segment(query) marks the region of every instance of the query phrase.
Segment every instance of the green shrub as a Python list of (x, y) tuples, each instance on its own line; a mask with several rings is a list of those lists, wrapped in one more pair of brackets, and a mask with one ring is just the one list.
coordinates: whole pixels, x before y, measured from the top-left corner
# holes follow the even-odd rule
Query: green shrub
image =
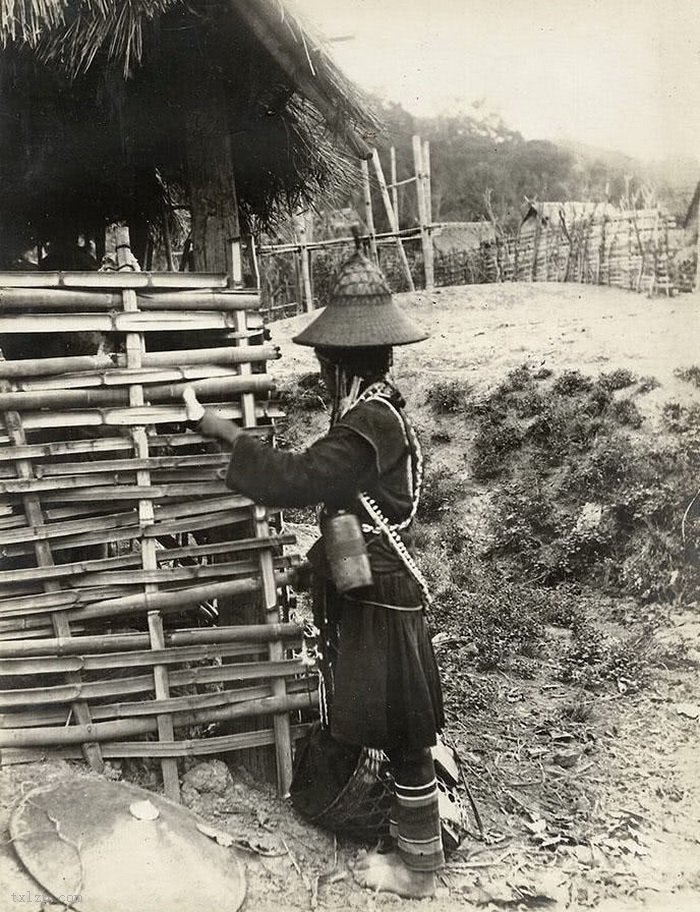
[(464, 380), (453, 379), (437, 381), (429, 390), (426, 397), (426, 402), (430, 407), (433, 413), (437, 415), (444, 414), (454, 414), (464, 411), (467, 400), (472, 391), (472, 386)]
[(471, 460), (471, 470), (474, 477), (479, 480), (484, 480), (496, 477), (503, 471), (512, 453), (520, 447), (523, 437), (523, 433), (518, 423), (512, 420), (508, 420), (501, 422), (490, 416), (481, 419), (473, 445)]
[(640, 428), (644, 420), (636, 404), (630, 398), (623, 398), (612, 402), (609, 407), (609, 415), (619, 424), (636, 429)]
[(590, 689), (598, 689), (612, 682), (621, 693), (635, 693), (648, 681), (650, 639), (645, 634), (623, 641), (606, 633), (589, 621), (575, 628), (573, 641), (562, 657), (560, 674), (563, 680)]
[(543, 617), (549, 603), (549, 595), (525, 585), (509, 583), (501, 578), (484, 578), (476, 591), (469, 591), (453, 586), (440, 593), (432, 607), (433, 623), (438, 629), (472, 646), (473, 662), (478, 669), (485, 670), (504, 667), (512, 655), (530, 656), (537, 654), (544, 635)]
[(646, 376), (640, 378), (638, 382), (638, 392), (643, 394), (652, 391), (660, 386), (660, 382), (654, 376)]
[(696, 365), (690, 366), (692, 367), (681, 369), (677, 369), (673, 372), (675, 376), (684, 381), (690, 383), (699, 388), (700, 388), (700, 367)]
[(579, 370), (566, 370), (555, 380), (552, 386), (552, 392), (559, 395), (566, 396), (573, 396), (577, 394), (592, 391), (594, 383), (591, 377), (582, 374)]
[(464, 494), (464, 480), (456, 476), (446, 467), (434, 468), (426, 462), (417, 516), (420, 521), (429, 523), (439, 521)]
[(672, 401), (666, 403), (662, 410), (662, 415), (664, 423), (667, 429), (673, 433), (677, 434), (696, 433), (700, 432), (700, 404), (695, 403), (689, 406), (684, 406), (677, 402)]
[(631, 371), (625, 368), (620, 368), (608, 373), (604, 372), (600, 374), (595, 383), (610, 392), (614, 392), (627, 388), (636, 382), (636, 375)]

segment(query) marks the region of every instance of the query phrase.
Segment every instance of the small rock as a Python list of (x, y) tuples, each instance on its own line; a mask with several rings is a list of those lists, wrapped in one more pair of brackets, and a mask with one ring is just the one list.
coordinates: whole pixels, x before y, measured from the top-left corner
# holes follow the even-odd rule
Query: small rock
[(700, 718), (700, 706), (689, 703), (679, 703), (675, 705), (676, 714), (692, 719), (696, 719)]
[(186, 783), (183, 783), (181, 790), (181, 798), (182, 804), (190, 810), (199, 811), (201, 808), (202, 803), (200, 793), (194, 788)]
[(581, 755), (581, 751), (577, 749), (569, 749), (555, 752), (552, 758), (554, 763), (563, 768), (571, 768), (575, 766), (579, 760)]
[(186, 785), (200, 792), (207, 792), (222, 796), (232, 784), (232, 777), (225, 763), (219, 760), (213, 760), (200, 763), (190, 769), (183, 778), (183, 786)]

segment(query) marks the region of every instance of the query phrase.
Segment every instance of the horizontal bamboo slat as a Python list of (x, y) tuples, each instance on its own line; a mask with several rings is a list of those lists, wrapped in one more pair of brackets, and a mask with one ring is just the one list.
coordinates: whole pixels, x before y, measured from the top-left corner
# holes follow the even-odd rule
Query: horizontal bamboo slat
[[(113, 289), (119, 291), (123, 289), (201, 289), (223, 289), (228, 287), (229, 281), (227, 275), (202, 273), (144, 272), (49, 271), (45, 272), (0, 272), (0, 288), (90, 288)], [(242, 293), (250, 293), (252, 289)]]
[[(259, 578), (241, 579), (169, 591), (126, 596), (109, 599), (88, 606), (71, 609), (70, 614), (71, 620), (85, 621), (108, 617), (119, 618), (151, 611), (170, 612), (196, 607), (203, 602), (217, 598), (249, 596), (260, 591), (261, 586)], [(277, 586), (284, 586), (291, 581), (293, 574), (288, 571), (279, 571), (274, 575)]]
[[(117, 387), (111, 389), (54, 389), (18, 392), (0, 393), (0, 411), (22, 411), (40, 408), (65, 407), (88, 408), (92, 406), (117, 405), (127, 405), (129, 401), (128, 389)], [(200, 398), (215, 395), (238, 395), (251, 392), (259, 394), (267, 393), (275, 387), (268, 374), (249, 374), (244, 376), (234, 375), (192, 380), (191, 383), (159, 383), (144, 390), (144, 394), (151, 403), (182, 400), (182, 395), (186, 386), (191, 386)]]
[[(70, 706), (63, 701), (43, 704), (37, 701), (35, 706), (29, 701), (24, 704), (30, 708), (12, 709), (7, 713), (0, 715), (0, 728), (30, 728), (66, 724), (70, 724)], [(240, 686), (230, 691), (230, 703), (262, 698), (272, 695), (270, 684), (263, 684)], [(152, 696), (154, 690), (152, 674), (126, 679), (120, 677), (119, 682), (142, 682), (141, 690), (134, 693), (141, 693), (140, 701), (154, 702)], [(124, 704), (116, 703), (97, 703), (93, 701), (94, 712), (92, 718), (96, 721), (103, 721), (115, 718), (115, 708)], [(36, 690), (24, 692), (36, 698), (38, 694)], [(178, 673), (171, 669), (169, 673), (171, 677)], [(112, 696), (124, 696), (124, 693), (116, 693)], [(260, 657), (264, 654), (260, 650)], [(216, 693), (222, 692), (219, 688)]]
[(205, 330), (235, 330), (235, 314), (215, 311), (199, 311), (190, 313), (182, 311), (162, 311), (158, 312), (99, 313), (13, 314), (0, 313), (0, 334), (43, 334), (47, 332), (60, 333), (90, 332), (113, 333), (189, 332)]
[[(60, 375), (106, 373), (127, 368), (126, 355), (96, 354), (92, 355), (0, 361), (0, 378), (13, 379), (22, 379)], [(210, 365), (252, 363), (274, 360), (281, 356), (278, 347), (267, 345), (237, 347), (225, 345), (220, 347), (212, 348), (146, 352), (142, 357), (142, 368), (149, 368), (203, 364)]]
[[(58, 727), (10, 729), (0, 730), (0, 748), (13, 747), (29, 747), (109, 741), (114, 739), (149, 733), (157, 730), (157, 719), (148, 717), (122, 719), (106, 722)], [(174, 726), (179, 727), (215, 721), (225, 721), (285, 713), (313, 708), (315, 704), (315, 695), (311, 693), (289, 694), (284, 697), (268, 697), (228, 706), (174, 713), (172, 717)]]
[[(257, 731), (207, 737), (200, 740), (192, 739), (173, 742), (131, 742), (127, 741), (101, 744), (102, 754), (105, 759), (120, 759), (132, 757), (159, 757), (163, 756), (182, 757), (204, 756), (249, 748), (261, 747), (275, 743), (275, 734), (273, 729), (263, 729)], [(51, 753), (39, 748), (29, 749), (5, 749), (0, 752), (0, 766), (37, 762), (49, 759), (80, 759), (82, 755), (80, 750), (70, 746), (52, 747)], [(305, 735), (309, 729), (309, 723), (291, 726), (291, 737), (294, 741)]]
[[(148, 647), (150, 642), (147, 634), (135, 632), (130, 633), (77, 636), (68, 638), (54, 637), (48, 639), (16, 643), (0, 642), (0, 657), (6, 658), (26, 656), (86, 654), (94, 652), (114, 652)], [(302, 634), (302, 628), (292, 621), (278, 624), (243, 625), (184, 629), (165, 633), (165, 641), (169, 646), (223, 643), (227, 642), (246, 643), (266, 643), (274, 640), (299, 639)]]
[[(37, 310), (61, 313), (68, 312), (102, 312), (119, 311), (123, 308), (122, 293), (108, 290), (90, 290), (43, 288), (10, 288), (0, 286), (0, 310), (30, 312)], [(136, 296), (137, 309), (143, 311), (180, 310), (196, 311), (200, 310), (215, 311), (225, 311), (254, 310), (260, 307), (257, 294), (228, 290), (190, 289), (158, 293), (154, 295), (142, 294)]]
[[(277, 547), (294, 544), (295, 536), (288, 535), (271, 535), (266, 538), (250, 538), (163, 549), (156, 552), (157, 561), (162, 564), (185, 559), (208, 557), (218, 554), (229, 554), (252, 551), (270, 547)], [(95, 571), (132, 567), (140, 564), (140, 554), (134, 553), (97, 559), (73, 561), (42, 569), (42, 579), (53, 579), (69, 576), (78, 576)], [(35, 567), (0, 571), (0, 584), (28, 581), (33, 583), (36, 579), (37, 571)], [(2, 651), (0, 643), (0, 656)]]
[[(183, 423), (187, 420), (184, 406), (177, 406), (147, 406), (127, 408), (95, 409), (76, 409), (72, 411), (61, 411), (55, 410), (23, 413), (22, 418), (25, 429), (29, 431), (40, 429), (78, 427), (121, 427), (126, 428), (134, 426)], [(218, 403), (210, 403), (204, 402), (203, 405), (209, 407), (222, 418), (241, 420), (242, 412), (240, 405), (225, 406)], [(256, 403), (257, 417), (264, 419), (281, 417), (283, 413), (276, 403)]]
[[(155, 665), (181, 664), (187, 662), (198, 662), (217, 659), (229, 655), (230, 642), (202, 643), (183, 646), (172, 646), (162, 649), (147, 649), (126, 652), (64, 655), (60, 656), (34, 656), (5, 659), (3, 663), (3, 677), (52, 674), (79, 671), (89, 672), (151, 667)], [(249, 677), (254, 677), (260, 673), (265, 666), (264, 662), (248, 666), (246, 670), (242, 665), (235, 666), (236, 673)], [(5, 692), (0, 691), (0, 707), (7, 706), (4, 702)], [(302, 671), (302, 667), (297, 661), (295, 667)], [(8, 695), (15, 694), (13, 689)], [(236, 650), (239, 644), (234, 642)]]
[[(0, 446), (0, 461), (13, 461), (17, 459), (32, 459), (54, 457), (69, 455), (103, 453), (127, 451), (133, 452), (133, 443), (126, 437), (98, 437), (81, 440), (60, 441), (29, 444), (20, 447)], [(149, 435), (149, 442), (153, 448), (173, 449), (204, 444), (211, 446), (211, 441), (190, 431), (181, 433)], [(253, 429), (242, 428), (243, 433), (263, 439), (272, 435), (273, 431), (272, 426), (259, 426)]]

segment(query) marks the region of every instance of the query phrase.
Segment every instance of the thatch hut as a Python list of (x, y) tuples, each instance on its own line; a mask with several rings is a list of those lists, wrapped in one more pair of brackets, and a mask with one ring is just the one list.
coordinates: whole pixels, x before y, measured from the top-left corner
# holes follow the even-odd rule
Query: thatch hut
[(279, 213), (308, 200), (320, 189), (343, 180), (349, 159), (370, 155), (366, 140), (377, 125), (359, 93), (335, 66), (319, 38), (279, 0), (0, 0), (0, 102), (3, 119), (0, 143), (0, 268), (7, 268), (18, 253), (52, 238), (92, 238), (100, 254), (106, 221), (127, 221), (135, 254), (142, 259), (148, 239), (180, 205), (191, 212), (193, 264), (197, 271), (220, 272), (226, 269), (226, 243), (256, 224), (269, 225)]
[[(307, 723), (289, 714), (314, 709), (315, 692), (301, 648), (301, 625), (286, 618), (280, 599), (296, 561), (278, 511), (266, 512), (226, 487), (220, 473), (227, 455), (186, 425), (182, 394), (185, 382), (193, 384), (203, 402), (256, 436), (270, 437), (279, 408), (265, 364), (279, 354), (266, 340), (256, 289), (241, 289), (240, 237), (346, 178), (349, 160), (370, 154), (366, 139), (376, 125), (358, 93), (334, 65), (321, 44), (279, 0), (0, 0), (0, 269), (8, 269), (23, 250), (49, 248), (42, 272), (0, 272), (0, 659), (10, 682), (1, 693), (0, 764), (35, 759), (48, 749), (66, 757), (83, 756), (98, 770), (108, 758), (148, 757), (160, 759), (166, 794), (178, 798), (178, 760), (214, 752), (253, 751), (252, 762), (272, 774), (267, 747), (274, 744), (278, 787), (284, 795), (291, 779), (291, 743)], [(108, 223), (127, 222), (137, 259), (183, 210), (191, 232), (191, 273), (133, 271), (124, 225), (116, 230), (116, 272), (87, 271), (81, 259), (92, 242), (100, 256)], [(228, 726), (224, 734), (209, 737), (212, 724)]]

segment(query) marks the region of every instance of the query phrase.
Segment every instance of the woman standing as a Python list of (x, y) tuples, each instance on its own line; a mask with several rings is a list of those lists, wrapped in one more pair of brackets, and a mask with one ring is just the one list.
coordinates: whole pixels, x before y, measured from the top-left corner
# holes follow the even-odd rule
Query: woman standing
[(232, 449), (226, 484), (261, 504), (283, 507), (323, 504), (325, 520), (341, 511), (359, 518), (367, 550), (372, 579), (359, 579), (340, 590), (334, 584), (323, 536), (308, 554), (315, 575), (314, 598), (316, 622), (332, 631), (330, 651), (324, 657), (324, 681), (331, 735), (346, 744), (382, 749), (388, 756), (396, 786), (391, 821), (392, 847), (372, 853), (354, 875), (364, 885), (410, 897), (431, 896), (435, 889), (435, 873), (444, 862), (434, 765), (430, 749), (443, 723), (442, 698), (437, 668), (424, 614), (428, 590), (411, 554), (411, 529), (420, 493), (422, 462), (418, 441), (403, 410), (404, 400), (387, 376), (392, 362), (392, 346), (422, 341), (427, 336), (400, 312), (378, 267), (357, 252), (340, 270), (327, 307), (294, 341), (315, 348), (323, 380), (334, 403), (330, 432), (299, 454), (270, 449), (199, 405), (190, 390), (185, 397), (189, 419), (197, 421), (200, 433), (230, 442)]

